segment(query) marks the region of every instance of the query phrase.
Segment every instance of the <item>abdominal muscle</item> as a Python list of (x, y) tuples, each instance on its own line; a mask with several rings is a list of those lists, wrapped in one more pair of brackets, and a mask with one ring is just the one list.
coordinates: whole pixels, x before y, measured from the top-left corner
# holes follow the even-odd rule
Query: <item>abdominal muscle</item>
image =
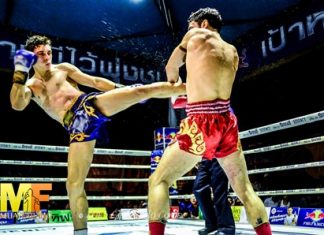
[(33, 100), (52, 118), (61, 123), (63, 123), (63, 119), (67, 111), (70, 109), (77, 99), (82, 93), (81, 91), (71, 85), (69, 82), (65, 81), (53, 92), (49, 93), (46, 88), (41, 92), (42, 94), (34, 97)]

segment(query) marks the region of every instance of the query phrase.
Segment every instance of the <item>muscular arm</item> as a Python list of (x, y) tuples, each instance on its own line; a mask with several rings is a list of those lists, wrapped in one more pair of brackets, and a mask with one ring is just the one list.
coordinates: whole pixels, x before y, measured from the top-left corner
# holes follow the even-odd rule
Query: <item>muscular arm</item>
[(187, 51), (187, 44), (191, 37), (197, 33), (197, 29), (190, 29), (185, 35), (180, 43), (173, 51), (167, 63), (166, 68), (165, 67), (166, 71), (167, 78), (169, 82), (175, 82), (178, 80), (179, 74), (179, 68), (184, 65)]
[(113, 82), (107, 79), (101, 77), (93, 76), (83, 73), (82, 71), (75, 66), (71, 64), (67, 63), (63, 63), (59, 65), (58, 64), (58, 68), (65, 70), (68, 72), (68, 76), (76, 82), (81, 85), (82, 85), (94, 88), (101, 91), (108, 91), (116, 88), (116, 83)]
[[(10, 94), (10, 99), (11, 105), (14, 110), (21, 111), (25, 109), (30, 102), (32, 95), (32, 91), (25, 85), (17, 83), (13, 83)], [(19, 72), (15, 72), (13, 76), (14, 76), (14, 80), (20, 76), (22, 76), (23, 75)]]

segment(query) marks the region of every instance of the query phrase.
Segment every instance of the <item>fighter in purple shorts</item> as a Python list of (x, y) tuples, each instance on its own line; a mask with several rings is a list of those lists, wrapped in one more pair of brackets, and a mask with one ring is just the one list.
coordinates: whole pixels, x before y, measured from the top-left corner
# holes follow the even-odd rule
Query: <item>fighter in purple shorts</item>
[[(186, 93), (185, 84), (165, 82), (158, 82), (147, 85), (132, 87), (121, 87), (120, 85), (101, 77), (91, 76), (82, 72), (75, 66), (68, 63), (52, 64), (52, 52), (50, 39), (44, 36), (36, 35), (29, 37), (24, 49), (17, 51), (14, 58), (15, 70), (13, 77), (13, 83), (10, 94), (10, 99), (12, 108), (18, 111), (24, 110), (33, 99), (49, 116), (63, 125), (70, 132), (70, 143), (68, 157), (68, 173), (66, 185), (73, 222), (74, 230), (74, 234), (87, 234), (87, 226), (88, 202), (84, 188), (84, 184), (93, 158), (93, 154), (96, 141), (99, 137), (98, 130), (103, 123), (107, 121), (109, 117), (129, 107), (146, 99), (153, 98), (168, 98), (175, 95), (183, 95)], [(78, 84), (96, 89), (103, 92), (99, 93), (92, 93), (87, 95), (78, 89)], [(35, 71), (34, 75), (28, 80), (29, 71), (32, 67)]]

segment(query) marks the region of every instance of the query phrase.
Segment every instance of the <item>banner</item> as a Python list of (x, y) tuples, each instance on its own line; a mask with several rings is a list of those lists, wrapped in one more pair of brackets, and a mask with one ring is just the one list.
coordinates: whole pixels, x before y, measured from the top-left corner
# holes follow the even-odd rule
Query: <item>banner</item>
[(20, 183), (16, 194), (12, 183), (0, 183), (0, 211), (8, 211), (8, 203), (9, 205), (10, 211), (14, 212), (18, 212), (22, 205), (24, 212), (35, 212), (40, 210), (41, 206), (41, 202), (49, 202), (49, 195), (45, 194), (41, 194), (41, 191), (46, 190), (52, 190), (52, 183)]
[(240, 220), (241, 215), (241, 211), (243, 207), (241, 206), (231, 206), (232, 214), (233, 212), (233, 217), (235, 222), (239, 222)]
[[(53, 64), (67, 62), (75, 65), (82, 71), (88, 74), (109, 78), (115, 82), (129, 85), (137, 83), (148, 84), (162, 80), (161, 79), (161, 74), (155, 66), (147, 60), (138, 56), (136, 58), (132, 55), (118, 56), (116, 52), (111, 50), (102, 50), (102, 48), (93, 48), (93, 46), (89, 44), (83, 44), (83, 48), (77, 43), (69, 42), (55, 38), (52, 42)], [(24, 48), (24, 45), (27, 38), (23, 37), (15, 31), (4, 31), (0, 30), (0, 69), (11, 71), (13, 71), (13, 60), (16, 50)]]
[(176, 134), (179, 130), (179, 128), (169, 127), (162, 127), (162, 128), (155, 129), (154, 134), (155, 150), (160, 150), (160, 149), (164, 150), (171, 141), (175, 139)]
[(277, 224), (295, 226), (297, 223), (297, 221), (300, 208), (298, 207), (271, 207), (269, 218), (269, 222), (272, 224)]
[(120, 211), (122, 221), (123, 220), (133, 220), (148, 219), (148, 213), (146, 208), (131, 208), (133, 209), (126, 208), (122, 208)]
[(300, 7), (297, 9), (291, 9), (290, 12), (282, 12), (282, 17), (273, 17), (272, 20), (248, 32), (233, 43), (237, 48), (240, 59), (239, 69), (237, 75), (240, 80), (247, 78), (252, 77), (261, 72), (272, 69), (279, 64), (286, 62), (300, 54), (308, 50), (314, 49), (317, 46), (323, 46), (324, 38), (324, 11), (322, 2), (311, 1), (306, 7)]
[(108, 216), (107, 211), (105, 207), (90, 207), (88, 210), (88, 221), (103, 221), (108, 220)]
[(170, 213), (169, 218), (172, 219), (178, 219), (179, 217), (179, 206), (170, 206)]
[(70, 210), (50, 210), (48, 211), (49, 223), (65, 223), (72, 222), (72, 215)]
[(3, 225), (13, 224), (14, 222), (15, 215), (14, 214), (12, 211), (8, 211), (6, 212), (0, 212), (0, 226)]
[(297, 224), (299, 226), (311, 227), (315, 227), (324, 228), (324, 208), (301, 208), (299, 212)]
[(16, 224), (26, 224), (43, 223), (47, 223), (48, 217), (48, 213), (47, 209), (43, 209), (36, 212), (30, 212), (18, 211), (16, 214)]

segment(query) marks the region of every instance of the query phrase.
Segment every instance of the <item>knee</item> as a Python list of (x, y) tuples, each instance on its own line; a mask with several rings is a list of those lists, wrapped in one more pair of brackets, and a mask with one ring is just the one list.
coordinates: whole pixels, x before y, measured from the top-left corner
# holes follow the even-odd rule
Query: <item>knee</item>
[(149, 178), (149, 179), (148, 183), (150, 188), (151, 188), (159, 184), (158, 178), (154, 175), (157, 175), (153, 173)]
[(170, 184), (165, 180), (164, 180), (159, 176), (155, 173), (154, 173), (149, 177), (148, 184), (150, 188), (157, 187), (159, 185), (163, 184), (167, 184), (169, 186), (173, 185), (172, 184), (171, 182)]
[(247, 190), (243, 192), (239, 195), (238, 195), (241, 202), (245, 205), (251, 205), (253, 206), (257, 202), (256, 199), (258, 197), (257, 194), (248, 190)]
[(84, 189), (84, 182), (83, 182), (76, 180), (72, 180), (68, 178), (66, 182), (66, 189), (68, 193), (69, 194), (73, 193), (75, 194), (79, 194), (83, 193)]

